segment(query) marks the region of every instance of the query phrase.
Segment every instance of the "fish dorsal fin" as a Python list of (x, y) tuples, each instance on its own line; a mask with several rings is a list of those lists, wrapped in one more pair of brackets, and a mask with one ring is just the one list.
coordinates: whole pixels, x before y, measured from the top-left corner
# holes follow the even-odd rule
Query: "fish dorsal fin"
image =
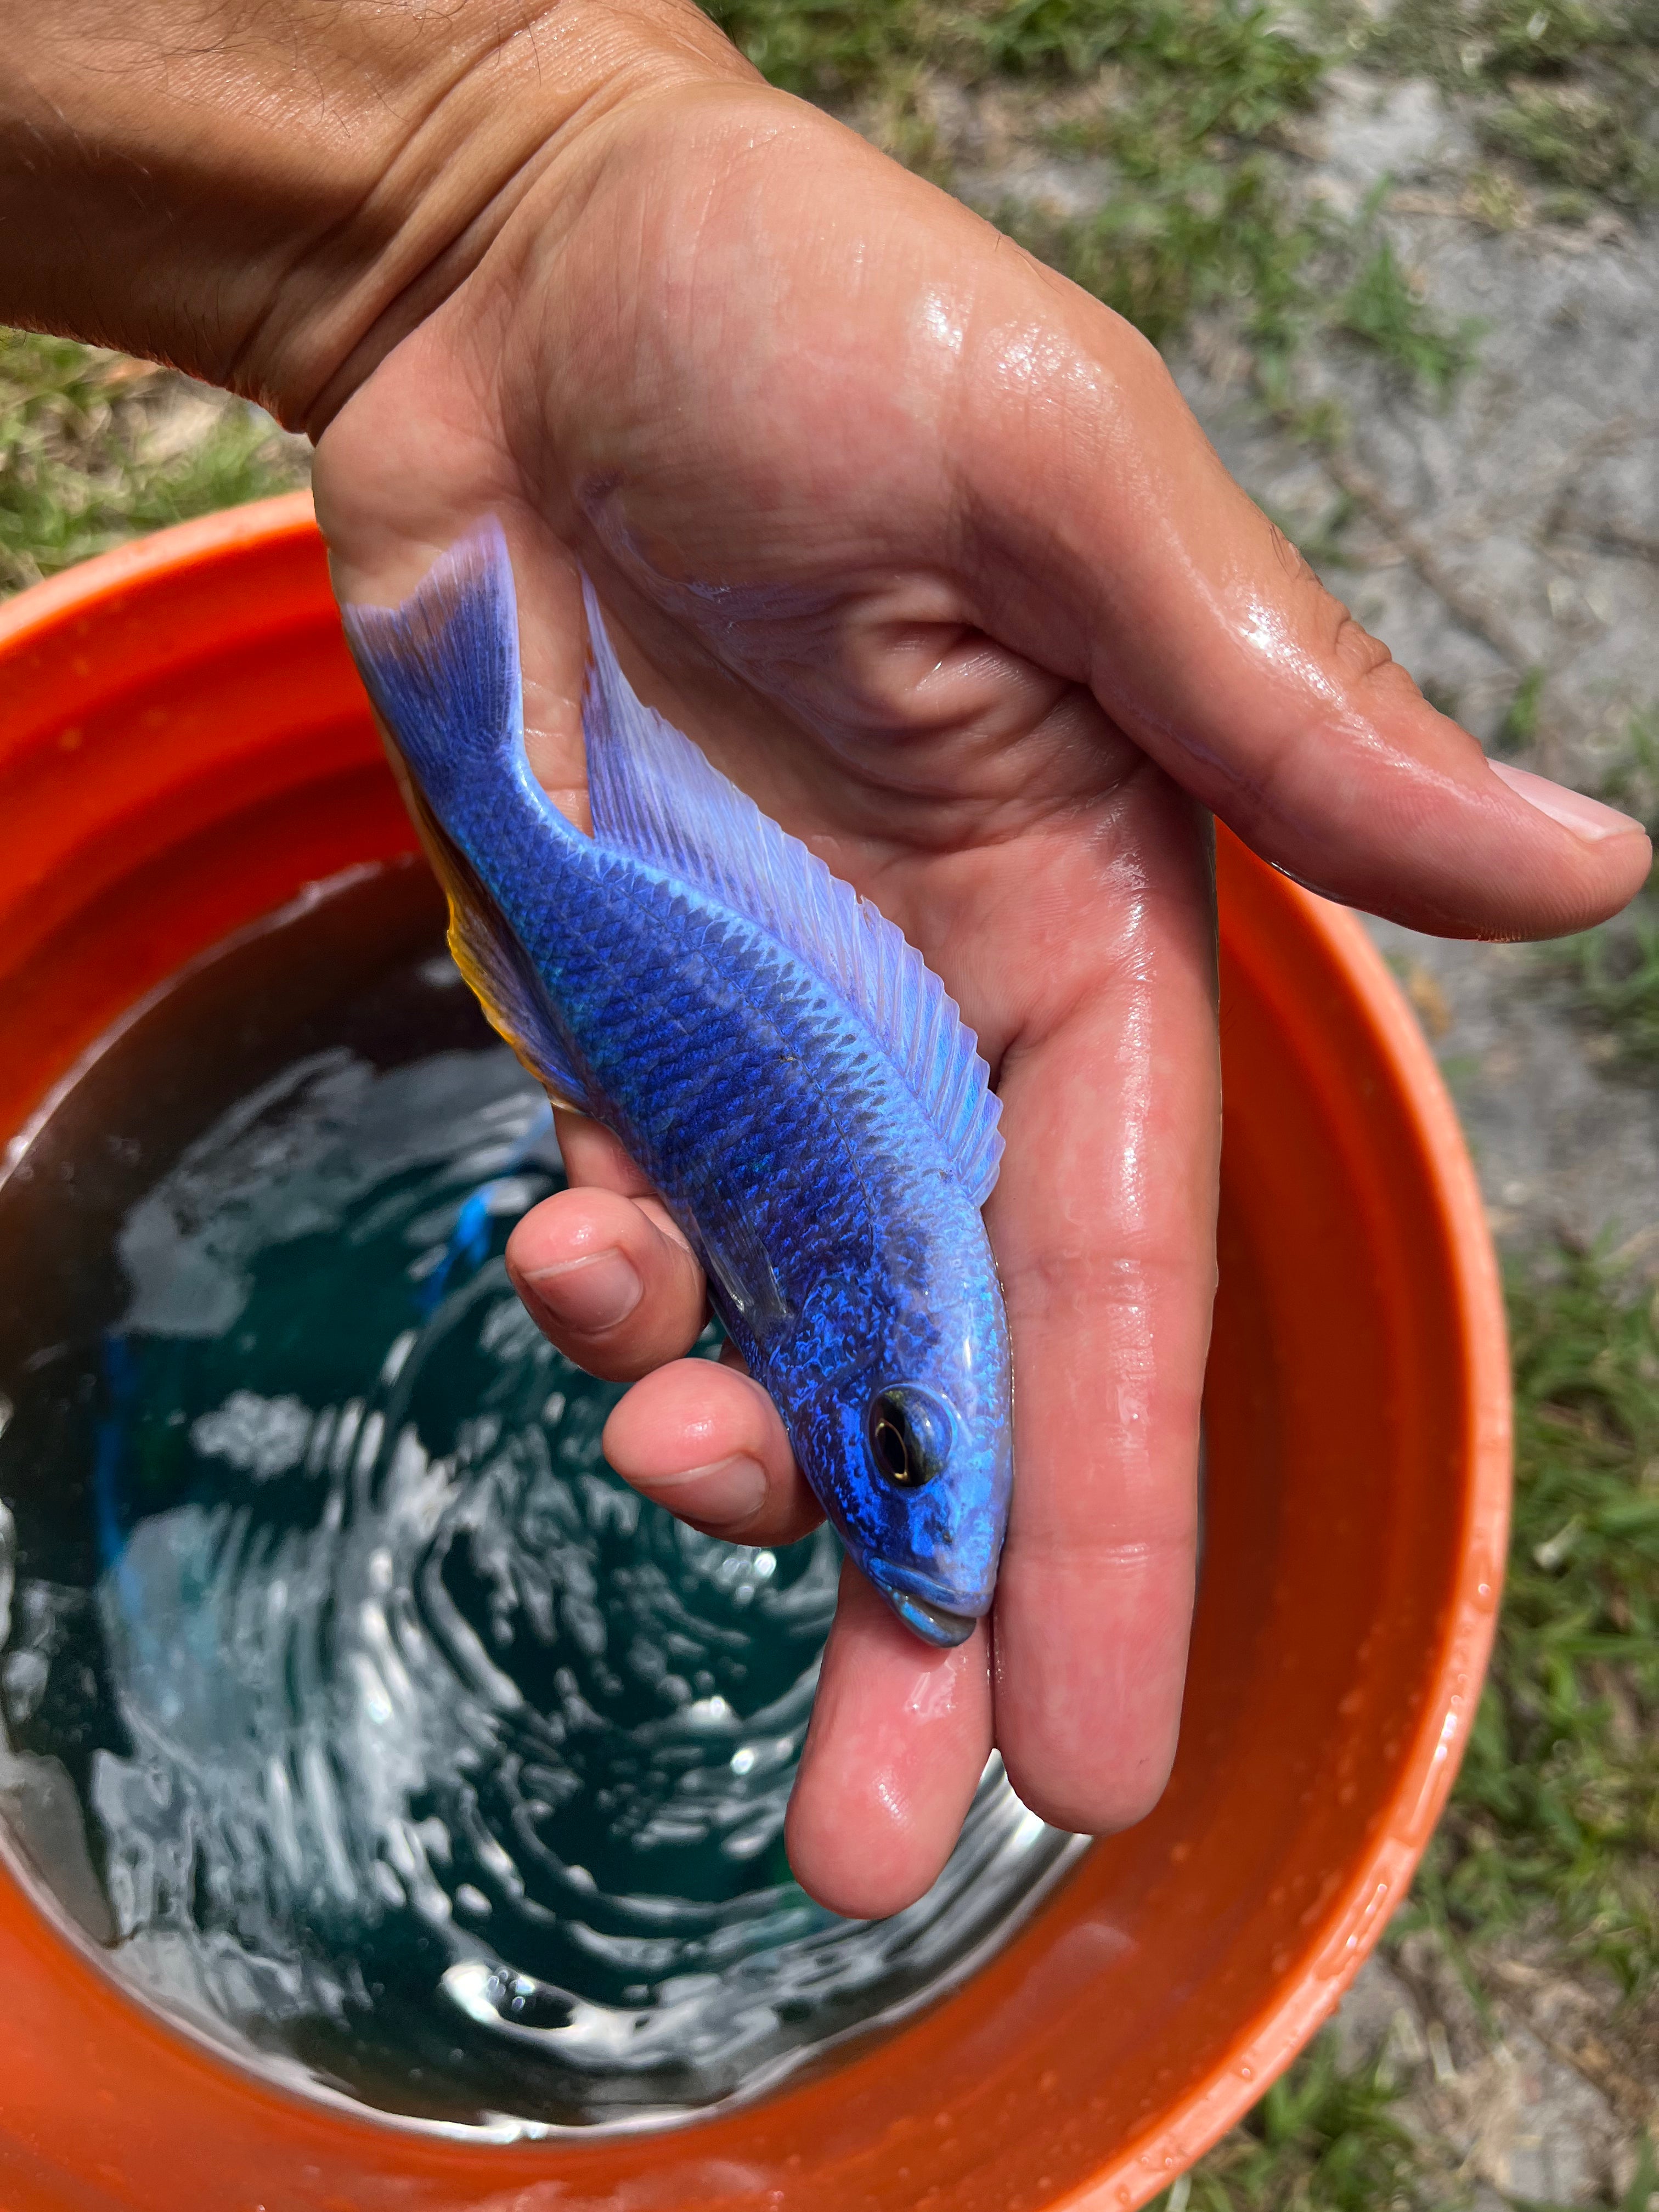
[(883, 1048), (936, 1131), (973, 1203), (982, 1204), (995, 1183), (1004, 1142), (998, 1126), (1000, 1107), (975, 1038), (941, 982), (896, 927), (711, 765), (696, 745), (637, 697), (615, 657), (592, 586), (584, 584), (592, 662), (583, 706), (593, 834), (599, 842), (653, 865), (757, 923), (847, 999)]

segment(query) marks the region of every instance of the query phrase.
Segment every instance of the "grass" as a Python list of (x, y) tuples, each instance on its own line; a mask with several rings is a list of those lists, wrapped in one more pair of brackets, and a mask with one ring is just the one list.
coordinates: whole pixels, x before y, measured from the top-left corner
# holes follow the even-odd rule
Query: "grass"
[(1346, 25), (1348, 45), (1364, 60), (1395, 74), (1429, 74), (1470, 112), (1481, 142), (1531, 185), (1544, 187), (1537, 211), (1547, 218), (1579, 221), (1608, 201), (1634, 207), (1659, 201), (1659, 150), (1653, 139), (1659, 112), (1659, 9), (1651, 0), (1492, 0), (1461, 9), (1443, 0), (1403, 0), (1375, 18), (1347, 1), (1327, 12)]
[(1079, 218), (1005, 202), (994, 211), (999, 222), (1030, 251), (1124, 316), (1161, 347), (1179, 340), (1196, 312), (1218, 303), (1242, 303), (1239, 317), (1249, 338), (1281, 350), (1294, 341), (1294, 319), (1305, 296), (1300, 273), (1313, 244), (1311, 234), (1288, 216), (1261, 163), (1199, 161), (1137, 180), (1137, 190), (1115, 196), (1096, 212)]
[(773, 84), (805, 97), (823, 100), (860, 91), (927, 51), (932, 26), (915, 0), (704, 0), (706, 11)]
[(1608, 801), (1642, 820), (1650, 836), (1659, 839), (1659, 706), (1651, 705), (1628, 716), (1620, 757), (1601, 778), (1601, 791)]
[(1542, 694), (1547, 672), (1540, 665), (1528, 669), (1520, 678), (1506, 708), (1498, 733), (1498, 750), (1502, 753), (1511, 753), (1526, 749), (1535, 740), (1540, 728)]
[(1643, 902), (1648, 909), (1615, 928), (1602, 927), (1585, 933), (1565, 947), (1559, 961), (1573, 978), (1583, 1010), (1614, 1042), (1619, 1060), (1629, 1067), (1650, 1067), (1659, 1061), (1659, 921), (1652, 916), (1650, 899)]
[(1348, 224), (1297, 193), (1283, 141), (1316, 97), (1327, 57), (1293, 39), (1264, 8), (1214, 6), (1137, 11), (1138, 35), (1114, 49), (1114, 87), (1091, 113), (1065, 119), (1048, 134), (1054, 148), (1107, 161), (1113, 185), (1097, 213), (1068, 219), (1005, 204), (994, 212), (1023, 243), (1127, 318), (1160, 346), (1180, 342), (1197, 313), (1221, 308), (1251, 351), (1261, 396), (1283, 413), (1286, 370), (1306, 337), (1320, 327), (1356, 340), (1442, 397), (1474, 359), (1470, 329), (1446, 326), (1423, 301), (1380, 226), (1375, 198)]
[(227, 402), (204, 436), (199, 422), (186, 439), (169, 435), (187, 386), (169, 371), (61, 339), (0, 329), (0, 592), (15, 590), (135, 534), (289, 487), (304, 477), (268, 419), (239, 402)]
[(1514, 1523), (1505, 1597), (1490, 1678), (1449, 1811), (1419, 1878), (1419, 1909), (1458, 1934), (1484, 1937), (1547, 1920), (1571, 1953), (1609, 1967), (1629, 1994), (1645, 1994), (1659, 1978), (1659, 1300), (1635, 1300), (1594, 1256), (1562, 1253), (1550, 1273), (1518, 1273), (1510, 1285), (1516, 1439)]
[(1297, 196), (1285, 142), (1315, 100), (1329, 57), (1258, 0), (1028, 0), (951, 7), (925, 0), (861, 7), (856, 0), (708, 0), (710, 12), (775, 83), (848, 111), (893, 153), (942, 184), (952, 182), (952, 161), (925, 114), (924, 87), (931, 72), (973, 86), (997, 81), (1025, 93), (1031, 139), (1060, 157), (1104, 164), (1109, 183), (1097, 210), (1080, 217), (1038, 201), (1003, 198), (985, 210), (1021, 243), (1167, 347), (1179, 343), (1200, 313), (1221, 312), (1235, 325), (1259, 371), (1259, 388), (1277, 414), (1297, 414), (1286, 370), (1309, 332), (1324, 327), (1370, 349), (1422, 388), (1443, 397), (1474, 357), (1470, 326), (1448, 326), (1423, 302), (1370, 206), (1350, 225)]
[(1480, 119), (1480, 133), (1488, 148), (1528, 162), (1539, 176), (1585, 195), (1601, 195), (1619, 200), (1645, 204), (1659, 196), (1659, 154), (1633, 127), (1617, 100), (1584, 84), (1517, 85), (1505, 101)]
[[(1070, 0), (1069, 45), (1111, 58), (1111, 75), (1091, 107), (1052, 124), (1043, 135), (1053, 150), (1108, 162), (1113, 184), (1097, 213), (1071, 221), (1005, 203), (998, 216), (1028, 246), (1164, 344), (1181, 337), (1194, 312), (1224, 300), (1237, 302), (1250, 337), (1281, 348), (1307, 295), (1302, 274), (1316, 233), (1288, 204), (1281, 169), (1264, 146), (1273, 132), (1312, 103), (1324, 65), (1322, 58), (1285, 33), (1261, 6), (1111, 4), (1111, 0)], [(1068, 50), (1056, 25), (1042, 45), (1002, 27), (992, 54), (1021, 73), (1057, 65)]]
[[(1659, 2195), (1659, 2154), (1656, 2153), (1653, 2136), (1644, 2133), (1639, 2140), (1631, 2181), (1612, 2212), (1650, 2212), (1655, 2197)], [(1520, 2198), (1510, 2199), (1516, 2212), (1574, 2212), (1574, 2208), (1553, 2205)]]
[(1346, 2075), (1337, 2066), (1334, 2042), (1323, 2037), (1269, 2089), (1246, 2121), (1155, 2202), (1163, 2212), (1381, 2212), (1384, 2207), (1426, 2205), (1431, 2201), (1419, 2152), (1396, 2115), (1397, 2094), (1376, 2069)]
[(1329, 323), (1334, 330), (1369, 344), (1409, 381), (1443, 402), (1473, 362), (1480, 325), (1472, 318), (1455, 325), (1427, 313), (1407, 270), (1401, 266), (1389, 236), (1380, 234), (1339, 299)]
[[(1492, 1672), (1454, 1796), (1396, 1930), (1429, 1924), (1471, 1973), (1478, 1972), (1481, 1948), (1511, 1931), (1551, 1929), (1566, 1956), (1610, 1968), (1630, 1998), (1641, 1999), (1659, 1980), (1659, 1297), (1642, 1301), (1592, 1255), (1562, 1252), (1547, 1271), (1517, 1271), (1508, 1287), (1516, 1383), (1516, 1495), (1507, 1583)], [(1302, 2057), (1237, 2129), (1158, 2201), (1165, 2212), (1349, 2212), (1461, 2203), (1468, 2194), (1401, 2129), (1396, 2090), (1381, 2069), (1344, 2077), (1328, 2041)], [(1647, 2212), (1659, 2179), (1646, 2137), (1620, 2212)]]
[[(1572, 984), (1580, 1012), (1610, 1043), (1615, 1063), (1635, 1073), (1659, 1065), (1659, 872), (1658, 869), (1632, 906), (1614, 920), (1542, 951), (1542, 964)], [(1659, 842), (1659, 707), (1631, 715), (1620, 758), (1600, 781), (1599, 795), (1641, 821)], [(1519, 742), (1529, 740), (1537, 722), (1537, 689), (1530, 696), (1531, 720), (1518, 732)]]
[(1280, 31), (1261, 0), (1022, 0), (950, 6), (935, 0), (705, 0), (707, 12), (774, 83), (806, 97), (836, 101), (869, 88), (893, 70), (925, 63), (969, 84), (996, 76), (1058, 82), (1089, 78), (1109, 64), (1129, 71), (1139, 89), (1161, 87), (1165, 113), (1176, 108), (1187, 135), (1259, 130), (1289, 104), (1305, 105), (1323, 68), (1319, 56)]

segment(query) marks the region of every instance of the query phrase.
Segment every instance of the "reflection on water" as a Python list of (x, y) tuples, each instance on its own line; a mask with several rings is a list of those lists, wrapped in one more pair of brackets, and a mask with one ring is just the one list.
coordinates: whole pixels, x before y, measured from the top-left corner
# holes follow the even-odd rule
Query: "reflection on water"
[[(511, 1294), (499, 1256), (511, 1218), (558, 1181), (550, 1138), (532, 1146), (538, 1097), (510, 1054), (491, 1042), (441, 954), (424, 878), (404, 868), (347, 887), (199, 969), (118, 1041), (50, 1118), (0, 1195), (0, 1811), (21, 1855), (126, 1982), (241, 2053), (393, 2112), (466, 2125), (582, 2124), (662, 2118), (757, 2087), (805, 2052), (959, 1973), (1062, 1860), (1070, 1844), (1024, 1813), (994, 1767), (946, 1874), (921, 1904), (879, 1925), (836, 1921), (790, 1881), (781, 1836), (838, 1568), (827, 1532), (773, 1553), (697, 1536), (628, 1492), (603, 1466), (598, 1438), (616, 1392), (580, 1376), (542, 1340)], [(464, 1200), (488, 1182), (468, 1251), (452, 1243)]]

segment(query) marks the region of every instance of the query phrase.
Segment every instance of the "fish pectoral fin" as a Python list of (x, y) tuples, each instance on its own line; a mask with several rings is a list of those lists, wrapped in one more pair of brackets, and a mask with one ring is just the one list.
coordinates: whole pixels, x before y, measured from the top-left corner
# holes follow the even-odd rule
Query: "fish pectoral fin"
[(757, 924), (820, 976), (854, 1009), (935, 1130), (959, 1180), (975, 1204), (982, 1205), (996, 1181), (1003, 1145), (999, 1126), (1000, 1107), (973, 1034), (946, 991), (901, 931), (718, 771), (689, 738), (637, 698), (615, 657), (592, 586), (584, 582), (592, 662), (583, 710), (594, 836), (599, 842), (648, 862)]
[(791, 1309), (763, 1244), (738, 1220), (723, 1221), (712, 1235), (706, 1221), (698, 1221), (697, 1243), (717, 1303), (723, 1303), (756, 1336), (764, 1336), (791, 1316)]

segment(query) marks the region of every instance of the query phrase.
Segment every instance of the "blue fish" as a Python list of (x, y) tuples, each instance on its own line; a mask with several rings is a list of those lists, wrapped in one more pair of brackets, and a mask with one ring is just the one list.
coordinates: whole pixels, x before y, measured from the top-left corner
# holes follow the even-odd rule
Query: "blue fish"
[(449, 898), (451, 951), (494, 1024), (552, 1097), (611, 1127), (661, 1195), (705, 1267), (714, 1305), (750, 1369), (777, 1404), (800, 1468), (858, 1566), (911, 1630), (936, 1646), (962, 1642), (991, 1605), (1012, 1482), (1011, 1362), (1004, 1303), (981, 1213), (1000, 1163), (1000, 1103), (958, 1009), (901, 933), (714, 769), (693, 743), (638, 700), (618, 665), (590, 586), (586, 598), (592, 659), (582, 710), (593, 832), (587, 837), (561, 816), (533, 778), (524, 749), (515, 595), (505, 538), (493, 523), (453, 548), (402, 608), (346, 611), (347, 640), (392, 743), (408, 801)]

